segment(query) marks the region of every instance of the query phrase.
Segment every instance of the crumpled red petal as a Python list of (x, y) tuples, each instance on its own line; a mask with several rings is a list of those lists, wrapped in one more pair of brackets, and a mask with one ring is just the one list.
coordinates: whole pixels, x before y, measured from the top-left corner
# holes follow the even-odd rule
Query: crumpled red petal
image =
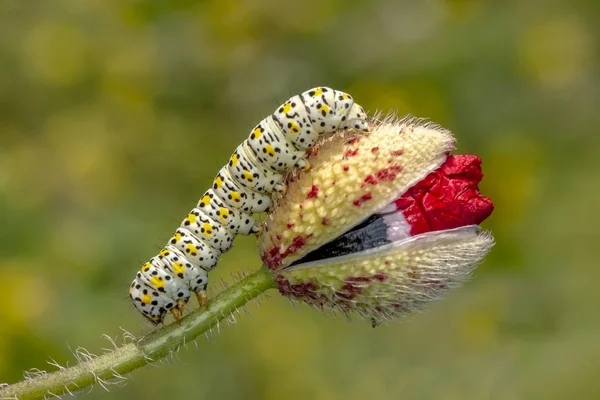
[(440, 230), (451, 229), (467, 225), (479, 224), (487, 218), (493, 212), (494, 206), (491, 200), (480, 193), (477, 185), (483, 177), (480, 158), (472, 155), (455, 155), (447, 157), (446, 161), (437, 169), (420, 181), (394, 202), (398, 210), (402, 211), (411, 228), (411, 235)]

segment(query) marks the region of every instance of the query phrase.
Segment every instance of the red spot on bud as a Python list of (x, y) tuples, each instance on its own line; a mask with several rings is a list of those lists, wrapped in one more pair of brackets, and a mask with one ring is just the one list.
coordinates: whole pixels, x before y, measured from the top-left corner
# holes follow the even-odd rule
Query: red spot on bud
[(396, 157), (403, 155), (403, 150), (396, 150), (391, 153), (391, 154)]
[(292, 228), (294, 225), (294, 223), (288, 222), (287, 224), (287, 228)]
[(363, 288), (362, 287), (356, 286), (351, 283), (347, 283), (341, 287), (345, 291), (350, 292), (350, 294), (353, 292), (361, 293), (363, 290)]
[(348, 141), (348, 144), (352, 145), (358, 142), (359, 140), (359, 138), (357, 137), (356, 137), (352, 138), (352, 139)]
[[(281, 245), (278, 245), (272, 248), (263, 255), (263, 261), (271, 270), (275, 270), (281, 265), (283, 260), (290, 255), (295, 253), (305, 246), (308, 240), (312, 235), (307, 236), (298, 236), (294, 238), (290, 246), (282, 253), (281, 250)], [(278, 237), (278, 241), (282, 239)]]
[(376, 185), (378, 182), (378, 181), (373, 175), (369, 175), (364, 179), (364, 183), (362, 185), (361, 183), (361, 188), (363, 188), (368, 184), (372, 185)]
[(371, 150), (372, 153), (375, 153), (379, 151), (379, 147), (373, 147)]
[(365, 202), (372, 199), (372, 195), (371, 193), (367, 193), (359, 198), (359, 199), (354, 200), (353, 203), (355, 206), (359, 207)]
[[(278, 258), (280, 254), (280, 245), (277, 245), (269, 250), (267, 254), (269, 256), (264, 258), (266, 258), (270, 260), (272, 259), (274, 260)], [(265, 261), (270, 268), (271, 265), (266, 261)]]
[(347, 282), (366, 282), (368, 283), (372, 281), (372, 278), (368, 277), (364, 277), (360, 276), (362, 277), (350, 277), (345, 280)]
[(319, 192), (319, 190), (318, 186), (314, 185), (313, 185), (307, 194), (307, 199), (313, 198), (317, 196)]
[(357, 155), (359, 150), (358, 148), (354, 149), (347, 149), (345, 153), (344, 154), (344, 159), (348, 159), (349, 158)]
[(346, 278), (340, 289), (335, 291), (335, 298), (331, 299), (318, 291), (317, 287), (313, 281), (307, 281), (293, 284), (281, 275), (275, 277), (281, 294), (303, 300), (313, 305), (320, 306), (327, 304), (331, 305), (333, 303), (347, 310), (355, 308), (355, 303), (352, 301), (365, 290), (369, 285), (373, 284), (377, 281), (381, 282), (387, 279), (387, 276), (383, 274), (376, 274), (372, 276), (364, 276), (350, 277)]
[(393, 181), (401, 171), (402, 169), (401, 167), (396, 165), (397, 166), (391, 166), (387, 168), (385, 168), (381, 170), (376, 173), (377, 178), (382, 181)]
[(293, 296), (299, 298), (306, 298), (315, 301), (319, 304), (323, 304), (323, 299), (319, 298), (322, 297), (316, 293), (316, 285), (312, 282), (304, 282), (296, 284), (292, 284), (286, 279), (282, 276), (278, 275), (276, 279), (279, 289), (280, 293), (284, 295)]
[(297, 236), (299, 237), (295, 237), (291, 245), (286, 251), (284, 254), (288, 255), (296, 252), (300, 249), (306, 244), (307, 238), (308, 237), (302, 236)]
[(349, 167), (348, 166), (344, 166), (343, 169), (346, 173), (349, 169)]
[(346, 293), (338, 291), (335, 292), (335, 293), (337, 297), (342, 298), (346, 300), (352, 300), (355, 296), (355, 294), (353, 293)]
[(322, 219), (321, 224), (324, 225), (329, 225), (330, 222), (328, 218), (327, 219), (326, 217)]
[(362, 293), (366, 287), (373, 283), (374, 279), (381, 282), (387, 279), (387, 276), (383, 274), (376, 274), (371, 277), (366, 276), (350, 277), (346, 278), (344, 284), (341, 289), (345, 292), (336, 292), (337, 296), (345, 299), (350, 300), (354, 298), (356, 294)]

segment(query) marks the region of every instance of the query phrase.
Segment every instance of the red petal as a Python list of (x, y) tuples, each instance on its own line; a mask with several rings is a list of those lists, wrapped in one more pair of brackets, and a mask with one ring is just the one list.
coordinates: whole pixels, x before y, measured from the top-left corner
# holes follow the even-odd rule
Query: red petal
[(465, 225), (479, 224), (492, 213), (494, 206), (491, 200), (480, 193), (477, 184), (483, 177), (480, 158), (469, 155), (447, 156), (446, 161), (438, 168), (412, 187), (395, 202), (397, 209), (401, 210), (411, 227), (411, 234), (414, 235), (426, 232), (456, 228)]

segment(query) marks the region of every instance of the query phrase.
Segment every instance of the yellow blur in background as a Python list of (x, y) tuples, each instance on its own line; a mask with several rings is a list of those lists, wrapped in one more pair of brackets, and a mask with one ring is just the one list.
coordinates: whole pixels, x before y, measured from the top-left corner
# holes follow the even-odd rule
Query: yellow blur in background
[[(126, 290), (140, 264), (157, 252), (211, 182), (214, 175), (254, 125), (290, 96), (320, 84), (349, 92), (370, 112), (390, 109), (429, 118), (452, 130), (458, 138), (458, 153), (481, 155), (485, 176), (481, 189), (496, 203), (496, 211), (483, 225), (494, 233), (498, 243), (469, 284), (405, 322), (372, 329), (369, 323), (322, 315), (304, 306), (293, 307), (276, 293), (217, 335), (201, 338), (170, 365), (134, 371), (126, 387), (107, 393), (98, 387), (87, 399), (173, 398), (184, 399), (529, 399), (600, 398), (599, 252), (600, 174), (599, 2), (591, 0), (519, 1), (450, 0), (384, 1), (299, 0), (288, 4), (274, 0), (154, 1), (57, 0), (53, 2), (5, 0), (0, 7), (0, 382), (15, 382), (29, 368), (49, 369), (47, 358), (72, 366), (71, 350), (81, 346), (98, 355), (109, 344), (101, 335), (118, 336), (123, 328), (140, 336), (152, 330), (129, 303)], [(255, 270), (260, 264), (253, 237), (240, 237), (209, 278), (213, 288), (236, 272)]]

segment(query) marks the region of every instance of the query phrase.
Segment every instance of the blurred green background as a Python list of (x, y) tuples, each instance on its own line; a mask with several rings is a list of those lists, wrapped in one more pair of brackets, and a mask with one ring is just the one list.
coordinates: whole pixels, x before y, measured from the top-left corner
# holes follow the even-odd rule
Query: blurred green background
[[(301, 0), (286, 5), (270, 0), (160, 1), (55, 0), (51, 1), (3, 0), (0, 9), (0, 382), (15, 382), (27, 368), (45, 368), (50, 355), (62, 364), (73, 363), (69, 348), (84, 347), (96, 354), (109, 345), (100, 335), (119, 336), (121, 327), (139, 335), (152, 330), (128, 303), (127, 287), (141, 263), (156, 252), (209, 184), (217, 170), (254, 125), (290, 96), (320, 84), (348, 91), (369, 111), (393, 109), (431, 119), (456, 132), (460, 152), (480, 155), (485, 162), (482, 189), (496, 203), (496, 211), (485, 224), (499, 242), (468, 285), (403, 323), (372, 329), (369, 323), (324, 316), (304, 306), (293, 307), (273, 291), (270, 299), (211, 339), (199, 338), (199, 351), (192, 347), (170, 366), (135, 371), (126, 387), (107, 393), (98, 388), (86, 398), (271, 399), (526, 399), (600, 398), (599, 250), (600, 174), (600, 123), (599, 2), (593, 0), (507, 1), (457, 0), (383, 1)], [(260, 264), (253, 238), (240, 237), (211, 276), (211, 282), (231, 281), (231, 272), (255, 270)]]

